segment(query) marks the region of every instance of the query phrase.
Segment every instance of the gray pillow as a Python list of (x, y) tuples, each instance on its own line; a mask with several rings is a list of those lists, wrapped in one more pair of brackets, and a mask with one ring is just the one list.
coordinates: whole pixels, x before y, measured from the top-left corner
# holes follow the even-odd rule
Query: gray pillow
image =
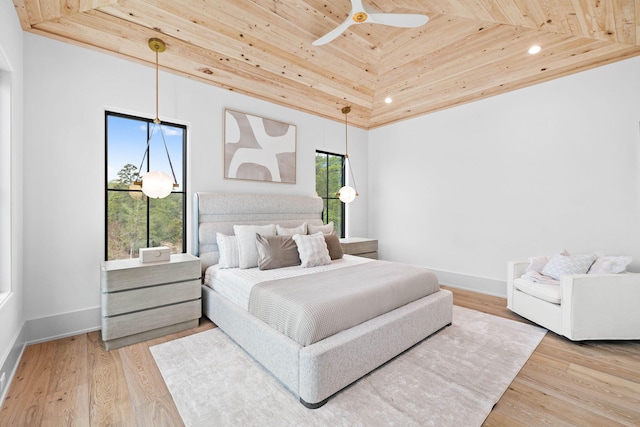
[(339, 259), (343, 258), (343, 250), (340, 243), (339, 239), (334, 232), (330, 234), (324, 234), (325, 241), (328, 249), (331, 260)]
[(258, 266), (260, 270), (266, 270), (286, 267), (300, 265), (301, 263), (296, 243), (291, 236), (269, 236), (256, 234), (256, 243), (258, 254)]

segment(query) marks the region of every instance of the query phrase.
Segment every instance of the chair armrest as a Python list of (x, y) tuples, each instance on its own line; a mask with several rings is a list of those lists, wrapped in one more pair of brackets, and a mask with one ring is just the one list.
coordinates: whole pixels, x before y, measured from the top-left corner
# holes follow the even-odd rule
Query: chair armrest
[(529, 264), (529, 261), (509, 261), (508, 264), (508, 268), (507, 281), (513, 281), (511, 280), (521, 277), (525, 273), (527, 268)]
[(509, 261), (507, 267), (507, 308), (513, 309), (511, 304), (513, 296), (513, 280), (520, 277), (524, 274), (529, 263), (528, 261)]
[(622, 274), (590, 274), (566, 275), (561, 277), (562, 297), (562, 315), (563, 335), (573, 340), (598, 339), (640, 339), (640, 310), (636, 309), (640, 298), (640, 274), (628, 273)]

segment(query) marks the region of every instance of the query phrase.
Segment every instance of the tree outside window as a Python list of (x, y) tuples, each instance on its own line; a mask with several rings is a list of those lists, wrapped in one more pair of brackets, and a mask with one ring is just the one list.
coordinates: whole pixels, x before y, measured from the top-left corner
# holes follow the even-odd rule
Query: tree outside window
[(316, 151), (316, 191), (319, 197), (323, 199), (324, 206), (323, 211), (323, 220), (325, 224), (333, 221), (336, 232), (340, 237), (344, 237), (345, 233), (345, 210), (344, 205), (339, 199), (337, 195), (338, 191), (344, 184), (344, 156), (320, 151)]
[(185, 178), (186, 126), (162, 122), (165, 139), (179, 186), (168, 197), (161, 199), (148, 199), (134, 183), (143, 174), (151, 170), (161, 170), (170, 174), (170, 167), (160, 132), (154, 132), (149, 145), (149, 153), (141, 164), (147, 145), (148, 136), (152, 129), (159, 130), (152, 120), (115, 113), (107, 112), (105, 116), (106, 142), (106, 236), (105, 260), (117, 259), (137, 258), (139, 248), (162, 246), (169, 246), (172, 253), (181, 253), (186, 251), (186, 197)]

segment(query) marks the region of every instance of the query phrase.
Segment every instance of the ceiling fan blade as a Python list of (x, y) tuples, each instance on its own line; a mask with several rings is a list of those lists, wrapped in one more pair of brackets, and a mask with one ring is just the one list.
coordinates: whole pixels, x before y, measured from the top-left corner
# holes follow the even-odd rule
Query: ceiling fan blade
[(351, 14), (353, 14), (359, 12), (366, 12), (362, 4), (362, 1), (360, 0), (351, 0), (351, 4), (352, 8)]
[(384, 13), (383, 13), (370, 13), (366, 22), (380, 24), (397, 27), (408, 28), (418, 27), (427, 23), (429, 19), (427, 15), (417, 14)]
[(336, 38), (346, 30), (353, 22), (351, 19), (350, 15), (344, 22), (334, 29), (320, 38), (311, 43), (316, 46), (327, 44)]

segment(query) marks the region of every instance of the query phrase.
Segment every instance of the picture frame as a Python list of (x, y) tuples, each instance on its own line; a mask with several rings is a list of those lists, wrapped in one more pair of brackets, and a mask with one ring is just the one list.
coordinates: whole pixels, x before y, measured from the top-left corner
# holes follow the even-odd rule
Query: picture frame
[(224, 113), (224, 178), (292, 184), (296, 184), (297, 129), (295, 125), (225, 108)]

